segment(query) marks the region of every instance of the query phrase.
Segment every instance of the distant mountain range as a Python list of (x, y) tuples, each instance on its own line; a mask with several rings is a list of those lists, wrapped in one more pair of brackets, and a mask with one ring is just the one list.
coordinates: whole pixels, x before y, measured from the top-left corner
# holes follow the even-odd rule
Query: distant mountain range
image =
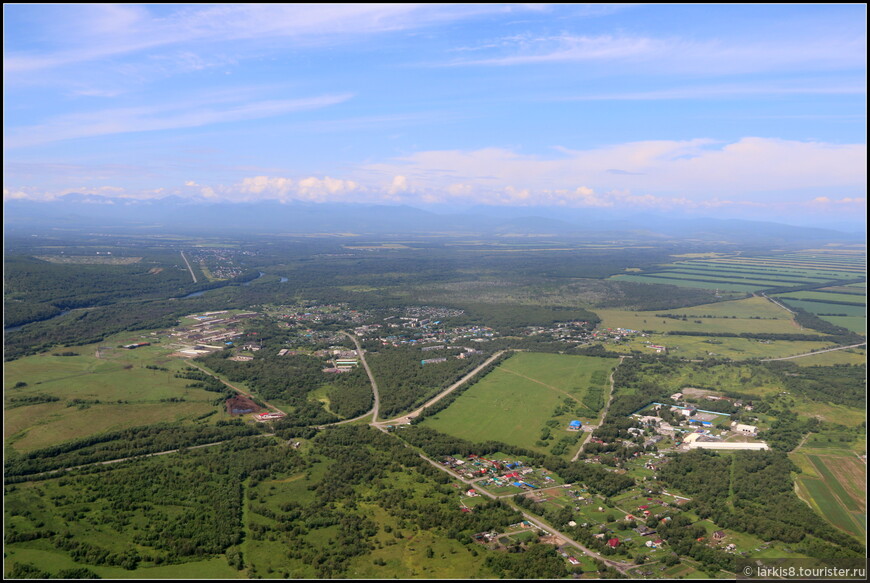
[(617, 238), (629, 234), (634, 238), (682, 238), (747, 242), (803, 241), (861, 242), (867, 238), (862, 228), (851, 232), (768, 222), (733, 219), (671, 217), (581, 208), (471, 207), (458, 212), (444, 207), (428, 210), (401, 205), (287, 202), (269, 201), (237, 203), (197, 201), (172, 196), (160, 199), (139, 200), (117, 199), (79, 194), (69, 194), (51, 202), (9, 200), (4, 203), (4, 228), (12, 232), (52, 228), (89, 228), (134, 230), (144, 233), (168, 231), (195, 233), (323, 233), (404, 234), (546, 235)]

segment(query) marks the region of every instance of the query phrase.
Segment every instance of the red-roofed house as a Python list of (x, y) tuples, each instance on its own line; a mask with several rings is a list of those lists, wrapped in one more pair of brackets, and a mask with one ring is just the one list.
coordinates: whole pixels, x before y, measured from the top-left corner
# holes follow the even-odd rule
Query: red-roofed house
[(608, 540), (607, 543), (611, 548), (616, 548), (619, 544), (619, 539), (614, 537)]

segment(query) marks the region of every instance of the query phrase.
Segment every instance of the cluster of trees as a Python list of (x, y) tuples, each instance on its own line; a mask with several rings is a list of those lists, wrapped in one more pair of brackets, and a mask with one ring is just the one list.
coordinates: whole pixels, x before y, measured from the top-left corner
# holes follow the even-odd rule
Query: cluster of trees
[[(837, 556), (860, 556), (866, 550), (861, 543), (829, 525), (794, 493), (792, 474), (799, 471), (783, 452), (774, 451), (740, 452), (725, 456), (697, 450), (676, 456), (659, 471), (659, 479), (669, 486), (679, 489), (694, 497), (688, 508), (694, 509), (701, 518), (709, 518), (719, 526), (755, 535), (767, 541), (774, 540), (799, 544), (797, 550), (821, 559)], [(670, 528), (659, 526), (659, 533), (667, 536), (678, 536), (681, 531), (672, 524)], [(694, 556), (690, 550), (685, 553)]]
[[(165, 298), (184, 292), (190, 282), (189, 274), (177, 265), (181, 260), (180, 256), (152, 255), (139, 262), (125, 265), (111, 264), (78, 264), (54, 263), (27, 256), (4, 256), (4, 299), (16, 299), (25, 301), (6, 301), (4, 307), (12, 311), (6, 313), (4, 325), (9, 326), (45, 319), (52, 306), (57, 311), (105, 304), (131, 298)], [(46, 306), (45, 313), (40, 314), (39, 305)]]
[(17, 299), (4, 298), (4, 327), (14, 327), (33, 322), (41, 321), (49, 319), (62, 313), (61, 309), (53, 305), (24, 300)]
[(568, 462), (555, 455), (547, 455), (497, 441), (490, 441), (475, 443), (445, 434), (425, 426), (413, 425), (397, 433), (401, 438), (411, 444), (422, 449), (426, 454), (436, 458), (451, 455), (467, 456), (471, 454), (485, 456), (498, 452), (525, 458), (532, 464), (542, 466), (558, 474), (567, 482), (581, 482), (586, 484), (591, 491), (608, 496), (612, 496), (633, 486), (635, 482), (630, 476), (608, 471), (599, 465), (576, 462)]
[(762, 402), (755, 410), (768, 413), (776, 417), (767, 431), (762, 431), (759, 435), (760, 439), (766, 441), (772, 449), (783, 452), (789, 452), (796, 448), (807, 433), (818, 431), (820, 423), (818, 419), (814, 417), (804, 420), (799, 419), (793, 411), (786, 409), (771, 409), (766, 402)]
[[(280, 429), (330, 423), (340, 420), (336, 415), (325, 410), (322, 403), (309, 400), (308, 393), (321, 386), (330, 379), (323, 371), (320, 359), (305, 355), (298, 355), (279, 357), (272, 355), (265, 355), (246, 362), (231, 361), (227, 358), (233, 353), (230, 349), (196, 359), (206, 366), (235, 382), (244, 382), (254, 389), (258, 395), (265, 399), (278, 399), (291, 405), (293, 409), (292, 414), (274, 423), (275, 429)], [(361, 383), (357, 383), (357, 390), (344, 401), (339, 401), (343, 411), (359, 410), (362, 400)]]
[(7, 453), (4, 469), (7, 482), (15, 481), (14, 478), (69, 467), (215, 442), (258, 433), (258, 428), (235, 421), (226, 421), (211, 425), (175, 426), (166, 423), (133, 428), (90, 436), (22, 454), (11, 450)]
[(696, 305), (708, 304), (721, 300), (716, 298), (712, 290), (683, 287), (666, 284), (655, 284), (632, 282), (608, 281), (610, 293), (603, 299), (597, 302), (596, 306), (601, 308), (624, 307), (642, 311), (672, 309)]
[[(396, 541), (423, 531), (453, 538), (467, 545), (473, 545), (472, 534), (487, 530), (499, 530), (522, 519), (519, 514), (503, 502), (493, 501), (476, 506), (473, 513), (459, 512), (455, 489), (449, 485), (449, 478), (395, 438), (366, 426), (345, 426), (324, 429), (313, 439), (312, 458), (328, 464), (329, 470), (323, 479), (308, 486), (314, 497), (309, 502), (285, 501), (275, 507), (267, 503), (268, 495), (263, 488), (251, 493), (250, 511), (258, 518), (249, 522), (254, 540), (267, 539), (283, 543), (289, 559), (312, 570), (312, 575), (322, 578), (343, 576), (351, 559), (369, 554), (378, 544), (373, 537), (382, 529)], [(375, 503), (391, 518), (375, 524), (361, 508)], [(328, 528), (335, 544), (319, 545), (312, 543), (313, 535)], [(410, 485), (407, 476), (413, 476)]]
[(33, 405), (43, 403), (59, 401), (60, 398), (52, 395), (41, 393), (24, 396), (12, 396), (7, 399), (7, 409), (11, 409), (17, 407)]
[(280, 357), (273, 355), (265, 355), (246, 362), (231, 361), (228, 357), (234, 353), (231, 349), (196, 358), (196, 359), (210, 369), (226, 377), (233, 382), (243, 382), (255, 389), (258, 395), (265, 399), (298, 400), (306, 400), (308, 392), (321, 386), (327, 379), (326, 374), (322, 372), (323, 365), (319, 359), (304, 354)]
[(778, 298), (780, 302), (789, 307), (793, 312), (797, 323), (804, 327), (813, 329), (825, 334), (829, 334), (834, 337), (827, 339), (841, 345), (846, 345), (859, 343), (865, 341), (864, 337), (845, 328), (834, 324), (823, 319), (814, 314), (787, 302), (788, 298)]
[(181, 307), (178, 302), (162, 301), (149, 301), (136, 304), (135, 309), (123, 304), (108, 305), (88, 310), (77, 310), (50, 321), (33, 323), (13, 332), (4, 335), (4, 358), (8, 361), (24, 356), (45, 351), (57, 345), (82, 345), (100, 342), (110, 335), (126, 331), (157, 328), (167, 328), (177, 325), (179, 315), (190, 312), (190, 307)]
[(827, 402), (859, 408), (866, 408), (866, 365), (843, 365), (802, 367), (787, 361), (765, 362), (766, 367), (778, 374), (782, 386), (791, 393), (805, 396), (816, 401)]
[[(421, 413), (411, 420), (411, 424), (418, 424), (427, 417), (434, 415), (450, 406), (458, 397), (475, 384), (473, 383), (466, 383), (432, 405), (422, 409)], [(506, 352), (481, 370), (476, 377), (478, 379), (484, 377), (495, 369), (514, 354), (511, 352)]]
[(444, 362), (421, 365), (421, 360), (429, 357), (418, 349), (409, 347), (384, 348), (376, 352), (368, 352), (367, 361), (378, 383), (380, 398), (380, 413), (383, 417), (388, 418), (410, 410), (420, 405), (438, 392), (461, 378), (485, 359), (485, 355), (474, 355), (464, 359), (450, 358)]
[(632, 358), (625, 358), (613, 373), (614, 395), (603, 424), (599, 429), (605, 431), (604, 426), (612, 424), (620, 425), (625, 417), (653, 402), (669, 403), (670, 390), (654, 380), (656, 376), (666, 376), (675, 372), (681, 364), (676, 361), (652, 355), (635, 354)]
[[(565, 561), (557, 552), (555, 547), (551, 545), (531, 543), (523, 552), (510, 552), (489, 555), (485, 560), (485, 564), (500, 578), (507, 579), (558, 579), (566, 577), (569, 573)], [(581, 573), (580, 568), (572, 568), (570, 573)]]
[(373, 393), (369, 378), (362, 366), (358, 366), (351, 371), (335, 375), (327, 392), (330, 410), (343, 418), (352, 418), (365, 413), (373, 407)]
[(56, 573), (52, 573), (39, 568), (31, 563), (23, 563), (19, 562), (14, 564), (8, 574), (9, 579), (101, 579), (101, 577), (90, 569), (82, 568), (62, 569)]
[(560, 322), (579, 321), (585, 321), (589, 323), (590, 328), (600, 322), (600, 318), (594, 313), (584, 309), (575, 307), (547, 306), (515, 304), (490, 304), (452, 301), (451, 305), (457, 305), (465, 310), (465, 316), (456, 320), (460, 323), (483, 325), (497, 329), (507, 334), (520, 331), (528, 326), (550, 326)]
[(657, 532), (668, 544), (668, 548), (679, 556), (688, 556), (701, 563), (702, 569), (712, 576), (722, 570), (734, 572), (735, 566), (735, 560), (734, 556), (708, 544), (707, 533), (703, 525), (697, 524), (693, 525), (690, 519), (681, 513), (670, 517), (670, 521), (659, 521), (656, 526)]
[(669, 331), (668, 335), (679, 336), (727, 337), (731, 337), (775, 341), (802, 341), (833, 342), (838, 340), (829, 336), (800, 334), (776, 333), (766, 333), (748, 332), (744, 333), (722, 332), (686, 331)]

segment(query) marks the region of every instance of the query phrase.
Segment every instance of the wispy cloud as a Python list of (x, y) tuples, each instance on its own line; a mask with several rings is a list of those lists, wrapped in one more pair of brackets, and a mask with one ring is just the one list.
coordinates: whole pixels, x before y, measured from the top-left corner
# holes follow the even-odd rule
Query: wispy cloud
[(349, 94), (293, 99), (281, 99), (225, 103), (215, 103), (206, 99), (137, 107), (117, 108), (58, 116), (38, 125), (18, 128), (11, 132), (5, 141), (6, 148), (18, 148), (71, 139), (125, 133), (199, 127), (208, 125), (274, 117), (300, 111), (321, 108), (344, 102), (351, 98)]
[(75, 10), (68, 10), (62, 27), (56, 24), (56, 48), (52, 50), (9, 51), (4, 58), (5, 73), (12, 74), (36, 71), (184, 44), (273, 39), (282, 39), (299, 44), (333, 44), (361, 36), (416, 29), (486, 14), (503, 13), (527, 10), (521, 6), (493, 5), (360, 4), (245, 4), (164, 6), (95, 4), (75, 6)]
[(527, 191), (528, 205), (557, 193), (575, 192), (578, 187), (589, 188), (596, 192), (622, 191), (655, 195), (674, 193), (697, 200), (707, 200), (737, 193), (747, 200), (767, 192), (809, 188), (839, 188), (864, 189), (866, 180), (866, 146), (862, 144), (836, 144), (747, 137), (735, 142), (721, 143), (707, 139), (634, 142), (586, 150), (557, 149), (561, 156), (547, 158), (523, 155), (509, 150), (494, 148), (472, 151), (434, 151), (420, 152), (393, 162), (368, 165), (360, 169), (374, 179), (379, 176), (384, 181), (398, 174), (407, 177), (408, 182), (430, 190), (449, 192), (454, 185), (463, 184), (465, 188), (455, 190), (465, 195), (473, 192), (477, 196), (489, 192), (501, 197), (508, 187), (517, 192)]
[(866, 67), (866, 37), (855, 34), (830, 35), (826, 38), (805, 39), (798, 36), (779, 40), (751, 41), (736, 38), (727, 40), (716, 39), (698, 40), (676, 36), (662, 37), (631, 35), (581, 35), (564, 33), (556, 36), (534, 36), (522, 35), (488, 42), (483, 46), (495, 55), (473, 59), (459, 59), (446, 64), (453, 66), (504, 66), (537, 65), (552, 63), (616, 63), (642, 65), (647, 72), (651, 70), (675, 73), (731, 74), (779, 70), (833, 70)]
[(594, 101), (598, 100), (609, 101), (680, 100), (716, 99), (741, 98), (751, 96), (827, 95), (866, 95), (866, 86), (858, 83), (832, 83), (826, 80), (817, 80), (811, 84), (792, 85), (748, 82), (741, 84), (714, 85), (687, 87), (681, 87), (648, 91), (640, 91), (615, 93), (578, 95), (566, 97), (554, 97), (553, 101)]

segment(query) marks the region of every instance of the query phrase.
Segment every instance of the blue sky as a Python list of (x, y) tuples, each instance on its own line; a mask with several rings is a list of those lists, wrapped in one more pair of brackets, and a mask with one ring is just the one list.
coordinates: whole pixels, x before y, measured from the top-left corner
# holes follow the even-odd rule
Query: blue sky
[(591, 207), (797, 221), (854, 219), (866, 210), (866, 5), (820, 5), (266, 5), (4, 5), (4, 199), (51, 200), (70, 192), (130, 198), (156, 198), (171, 195), (208, 200), (247, 201), (262, 199), (461, 206), (480, 205)]

